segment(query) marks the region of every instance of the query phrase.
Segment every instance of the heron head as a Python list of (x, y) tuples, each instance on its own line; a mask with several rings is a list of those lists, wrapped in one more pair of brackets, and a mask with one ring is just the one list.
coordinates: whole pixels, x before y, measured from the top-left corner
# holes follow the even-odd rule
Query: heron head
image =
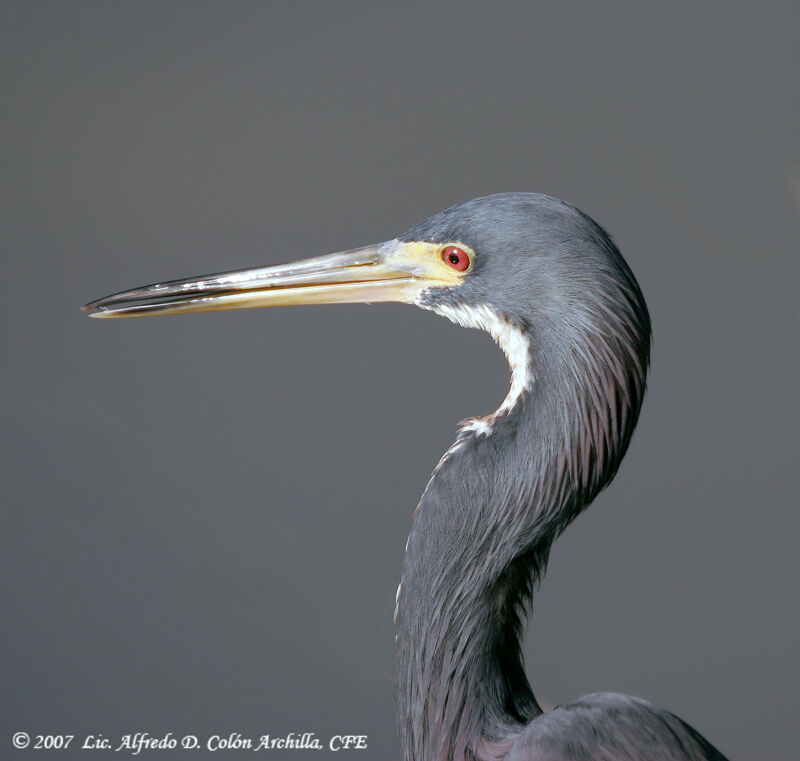
[(505, 193), (476, 199), (452, 207), (418, 224), (396, 239), (352, 250), (281, 265), (231, 271), (159, 283), (123, 291), (85, 305), (91, 317), (110, 318), (161, 315), (296, 304), (395, 301), (415, 304), (468, 324), (470, 312), (494, 315), (524, 329), (565, 326), (585, 319), (587, 313), (617, 301), (624, 309), (647, 313), (631, 272), (604, 231), (580, 211), (552, 197), (527, 193)]
[(466, 324), (473, 312), (476, 320), (488, 311), (511, 324), (531, 333), (541, 341), (552, 336), (562, 341), (580, 328), (602, 330), (611, 315), (621, 315), (641, 325), (641, 332), (649, 332), (646, 306), (631, 271), (606, 232), (585, 214), (560, 200), (544, 195), (525, 193), (508, 193), (474, 199), (448, 209), (419, 224), (400, 237), (400, 241), (426, 241), (444, 246), (460, 247), (467, 253), (470, 263), (455, 286), (428, 288), (418, 295), (415, 303)]

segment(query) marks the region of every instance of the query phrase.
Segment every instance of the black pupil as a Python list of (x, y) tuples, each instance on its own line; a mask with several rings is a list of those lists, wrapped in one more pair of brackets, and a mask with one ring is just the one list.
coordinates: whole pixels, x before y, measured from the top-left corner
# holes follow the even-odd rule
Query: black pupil
[(449, 257), (450, 262), (453, 264), (458, 264), (460, 259), (457, 253), (451, 253)]

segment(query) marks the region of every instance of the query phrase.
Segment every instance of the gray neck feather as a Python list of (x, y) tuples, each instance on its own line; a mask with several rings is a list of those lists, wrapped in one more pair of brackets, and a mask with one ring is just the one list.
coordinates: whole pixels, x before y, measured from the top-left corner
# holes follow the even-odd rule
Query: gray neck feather
[(552, 541), (612, 478), (630, 440), (643, 395), (649, 348), (649, 324), (632, 309), (619, 308), (597, 315), (604, 329), (594, 329), (590, 316), (576, 320), (570, 329), (536, 333), (520, 326), (527, 338), (535, 381), (516, 395), (514, 404), (490, 416), (491, 431), (469, 426), (436, 470), (416, 510), (406, 554), (397, 612), (398, 674), (397, 696), (400, 736), (406, 761), (488, 761), (503, 758), (521, 729), (541, 712), (525, 675), (519, 639), (535, 585), (543, 575)]

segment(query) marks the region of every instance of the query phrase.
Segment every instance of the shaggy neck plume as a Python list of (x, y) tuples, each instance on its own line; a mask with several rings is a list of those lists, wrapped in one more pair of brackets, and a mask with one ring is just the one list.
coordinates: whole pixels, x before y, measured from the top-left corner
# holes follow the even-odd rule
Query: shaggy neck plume
[[(397, 610), (398, 682), (397, 693), (400, 736), (406, 761), (497, 761), (505, 756), (522, 728), (541, 713), (524, 671), (519, 639), (534, 585), (543, 574), (553, 540), (612, 477), (626, 448), (637, 417), (644, 388), (647, 346), (630, 351), (636, 326), (619, 319), (618, 330), (601, 334), (583, 330), (571, 342), (562, 330), (547, 337), (484, 315), (483, 325), (503, 348), (512, 366), (512, 390), (495, 414), (469, 422), (438, 466), (416, 510), (407, 548)], [(436, 309), (455, 321), (468, 324), (464, 310), (458, 314)]]

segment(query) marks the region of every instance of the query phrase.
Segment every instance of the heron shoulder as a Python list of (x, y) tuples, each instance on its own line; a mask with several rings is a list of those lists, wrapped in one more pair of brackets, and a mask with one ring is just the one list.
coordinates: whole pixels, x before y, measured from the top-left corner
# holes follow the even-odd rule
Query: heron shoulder
[(640, 699), (614, 693), (597, 693), (585, 696), (572, 703), (557, 707), (533, 720), (517, 739), (505, 761), (726, 761), (725, 757), (692, 728), (676, 716)]

